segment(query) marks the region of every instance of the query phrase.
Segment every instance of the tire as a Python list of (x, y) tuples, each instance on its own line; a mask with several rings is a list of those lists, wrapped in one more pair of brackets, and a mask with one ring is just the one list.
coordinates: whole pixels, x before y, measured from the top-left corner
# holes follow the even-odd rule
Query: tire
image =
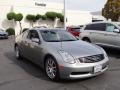
[(16, 44), (15, 49), (15, 56), (19, 61), (22, 57), (20, 53), (19, 48)]
[(58, 65), (55, 59), (51, 57), (48, 57), (45, 62), (45, 70), (46, 76), (50, 79), (54, 81), (58, 81), (59, 79), (59, 74)]
[(88, 38), (84, 38), (81, 40), (91, 43), (90, 39)]

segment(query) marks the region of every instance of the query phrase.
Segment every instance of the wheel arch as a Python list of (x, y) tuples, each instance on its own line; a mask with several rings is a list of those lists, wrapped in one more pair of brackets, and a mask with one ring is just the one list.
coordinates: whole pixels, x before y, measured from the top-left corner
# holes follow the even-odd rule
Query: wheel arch
[(49, 53), (45, 55), (44, 60), (44, 67), (45, 65), (46, 59), (49, 57), (51, 57), (57, 62), (55, 57), (51, 54), (50, 55)]
[(45, 68), (45, 64), (48, 57), (49, 57), (53, 58), (55, 62), (57, 67), (57, 71), (56, 75), (58, 75), (52, 80), (54, 81), (58, 81), (60, 79), (60, 75), (58, 63), (55, 57), (51, 54), (46, 54), (44, 60), (44, 70)]
[(91, 39), (88, 37), (86, 36), (82, 38), (82, 40), (86, 39), (90, 41), (91, 43)]

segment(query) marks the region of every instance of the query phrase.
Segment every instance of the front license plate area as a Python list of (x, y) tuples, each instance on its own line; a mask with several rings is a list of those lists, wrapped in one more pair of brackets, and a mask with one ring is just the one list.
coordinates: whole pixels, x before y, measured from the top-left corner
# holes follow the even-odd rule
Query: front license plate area
[(102, 71), (102, 65), (98, 65), (94, 67), (94, 73), (97, 73)]

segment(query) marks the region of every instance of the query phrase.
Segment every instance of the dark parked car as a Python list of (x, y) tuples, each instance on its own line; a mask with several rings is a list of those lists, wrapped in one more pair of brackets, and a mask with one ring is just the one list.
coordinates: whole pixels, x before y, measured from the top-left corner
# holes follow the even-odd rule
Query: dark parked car
[(8, 39), (8, 33), (6, 32), (2, 29), (0, 29), (0, 39)]

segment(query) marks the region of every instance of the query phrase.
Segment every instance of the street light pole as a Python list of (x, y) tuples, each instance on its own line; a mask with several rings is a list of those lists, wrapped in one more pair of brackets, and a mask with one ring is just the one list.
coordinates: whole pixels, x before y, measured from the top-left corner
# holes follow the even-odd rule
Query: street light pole
[(66, 0), (64, 0), (64, 28), (66, 31)]

